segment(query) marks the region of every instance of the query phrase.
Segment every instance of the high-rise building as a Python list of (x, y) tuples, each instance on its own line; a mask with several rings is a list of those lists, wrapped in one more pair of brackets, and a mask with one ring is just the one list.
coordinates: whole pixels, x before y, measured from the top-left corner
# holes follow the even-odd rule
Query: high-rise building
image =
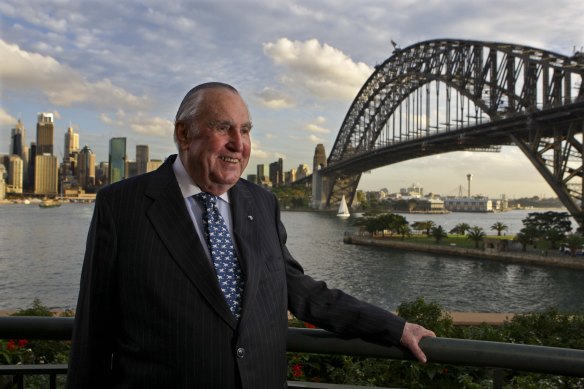
[(149, 159), (149, 146), (147, 145), (137, 145), (136, 148), (136, 158), (137, 170), (137, 174), (143, 174), (147, 172), (147, 166)]
[(70, 126), (64, 136), (64, 153), (63, 158), (67, 158), (75, 151), (79, 151), (79, 134), (74, 132), (73, 128)]
[(17, 155), (21, 158), (23, 165), (22, 167), (23, 171), (23, 186), (28, 186), (28, 182), (29, 156), (28, 158), (29, 151), (26, 145), (26, 132), (23, 124), (21, 120), (19, 119), (15, 127), (11, 131), (11, 137), (9, 155)]
[(23, 166), (24, 166), (22, 158), (18, 155), (13, 154), (9, 156), (9, 160), (8, 173), (6, 185), (6, 193), (16, 193), (20, 194), (23, 193)]
[(299, 180), (304, 178), (308, 176), (310, 171), (310, 169), (308, 165), (306, 164), (299, 164), (299, 165), (296, 171), (296, 180)]
[(258, 164), (257, 167), (257, 178), (258, 182), (261, 182), (265, 180), (265, 165), (263, 164)]
[(85, 190), (89, 188), (93, 188), (95, 185), (96, 172), (95, 171), (95, 156), (92, 150), (86, 145), (79, 152), (77, 159), (78, 161), (78, 182), (81, 187)]
[(147, 164), (147, 171), (145, 172), (150, 172), (155, 170), (159, 168), (162, 165), (163, 161), (158, 159), (152, 159), (154, 160), (149, 160)]
[(281, 185), (284, 181), (283, 166), (283, 162), (282, 158), (279, 158), (278, 161), (274, 162), (269, 165), (269, 178), (271, 182), (273, 187), (276, 187)]
[(58, 194), (58, 161), (56, 157), (47, 153), (40, 155), (36, 155), (35, 160), (35, 184), (34, 193), (39, 195), (54, 196)]
[(126, 178), (126, 137), (119, 137), (117, 138), (111, 138), (109, 146), (109, 161), (108, 159), (109, 167), (109, 183), (114, 183)]
[(46, 154), (53, 155), (54, 135), (54, 122), (52, 113), (38, 113), (36, 145), (37, 147), (36, 155), (41, 155)]
[(21, 120), (19, 119), (15, 127), (11, 131), (11, 139), (10, 146), (9, 155), (17, 155), (22, 158), (26, 142), (25, 135), (25, 129), (23, 124)]

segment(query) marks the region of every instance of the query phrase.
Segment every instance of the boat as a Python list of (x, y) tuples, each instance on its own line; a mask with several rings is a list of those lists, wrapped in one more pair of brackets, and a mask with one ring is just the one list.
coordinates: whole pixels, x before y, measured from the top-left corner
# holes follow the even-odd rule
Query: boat
[(44, 208), (49, 208), (60, 207), (62, 203), (63, 202), (52, 199), (44, 199), (46, 200), (42, 200), (39, 204), (39, 207)]
[(341, 200), (337, 215), (339, 217), (344, 218), (348, 218), (350, 215), (346, 201), (345, 196), (343, 195)]

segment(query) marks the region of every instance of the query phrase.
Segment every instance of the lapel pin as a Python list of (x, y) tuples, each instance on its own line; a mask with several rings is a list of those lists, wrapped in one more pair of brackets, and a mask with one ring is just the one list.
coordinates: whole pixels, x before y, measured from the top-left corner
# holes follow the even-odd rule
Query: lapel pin
[(253, 216), (252, 215), (248, 215), (247, 218), (251, 221), (253, 221)]

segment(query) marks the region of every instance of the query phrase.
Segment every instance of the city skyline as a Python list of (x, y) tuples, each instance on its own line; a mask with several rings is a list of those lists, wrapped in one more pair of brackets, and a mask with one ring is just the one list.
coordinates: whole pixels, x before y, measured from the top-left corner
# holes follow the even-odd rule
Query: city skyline
[[(163, 7), (130, 1), (123, 4), (105, 1), (98, 4), (60, 2), (47, 6), (30, 0), (17, 2), (9, 0), (0, 5), (3, 30), (0, 40), (0, 54), (5, 60), (0, 67), (1, 100), (0, 105), (0, 155), (7, 152), (10, 131), (21, 117), (27, 132), (27, 146), (32, 141), (37, 112), (52, 112), (55, 116), (55, 138), (60, 139), (70, 125), (80, 135), (80, 147), (86, 144), (96, 153), (96, 161), (107, 161), (108, 139), (126, 136), (128, 150), (135, 150), (136, 145), (149, 144), (151, 158), (163, 159), (176, 152), (172, 139), (174, 113), (184, 93), (195, 84), (215, 79), (231, 83), (238, 88), (249, 105), (254, 124), (252, 157), (243, 177), (255, 172), (257, 164), (268, 164), (282, 157), (286, 171), (306, 162), (310, 167), (316, 145), (321, 142), (329, 153), (350, 104), (375, 67), (391, 55), (393, 40), (403, 47), (425, 40), (445, 37), (518, 43), (570, 55), (584, 44), (584, 33), (577, 18), (584, 10), (584, 5), (577, 1), (563, 1), (553, 4), (544, 1), (488, 2), (436, 2), (418, 5), (410, 1), (396, 2), (367, 1), (359, 4), (335, 4), (324, 2), (244, 2), (250, 12), (243, 12), (228, 2), (174, 4)], [(504, 192), (510, 198), (534, 195), (555, 196), (524, 155), (516, 147), (504, 147), (499, 154), (462, 152), (417, 159), (378, 169), (362, 176), (359, 189), (400, 188), (419, 182), (439, 193), (456, 193), (471, 173), (475, 192), (495, 197)]]

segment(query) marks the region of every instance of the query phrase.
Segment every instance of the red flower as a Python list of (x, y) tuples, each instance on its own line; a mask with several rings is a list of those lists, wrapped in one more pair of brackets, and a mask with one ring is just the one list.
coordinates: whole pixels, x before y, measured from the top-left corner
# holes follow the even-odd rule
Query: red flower
[(18, 342), (18, 346), (22, 348), (26, 346), (28, 344), (28, 340), (24, 339), (20, 339)]
[(13, 340), (9, 340), (7, 343), (6, 347), (8, 351), (14, 351), (17, 347), (17, 346)]
[(317, 327), (314, 325), (310, 323), (306, 322), (304, 324), (306, 328), (312, 329), (316, 329)]
[(293, 365), (292, 370), (293, 370), (292, 375), (297, 378), (297, 377), (301, 377), (304, 374), (302, 370), (302, 365), (297, 363), (298, 364)]

